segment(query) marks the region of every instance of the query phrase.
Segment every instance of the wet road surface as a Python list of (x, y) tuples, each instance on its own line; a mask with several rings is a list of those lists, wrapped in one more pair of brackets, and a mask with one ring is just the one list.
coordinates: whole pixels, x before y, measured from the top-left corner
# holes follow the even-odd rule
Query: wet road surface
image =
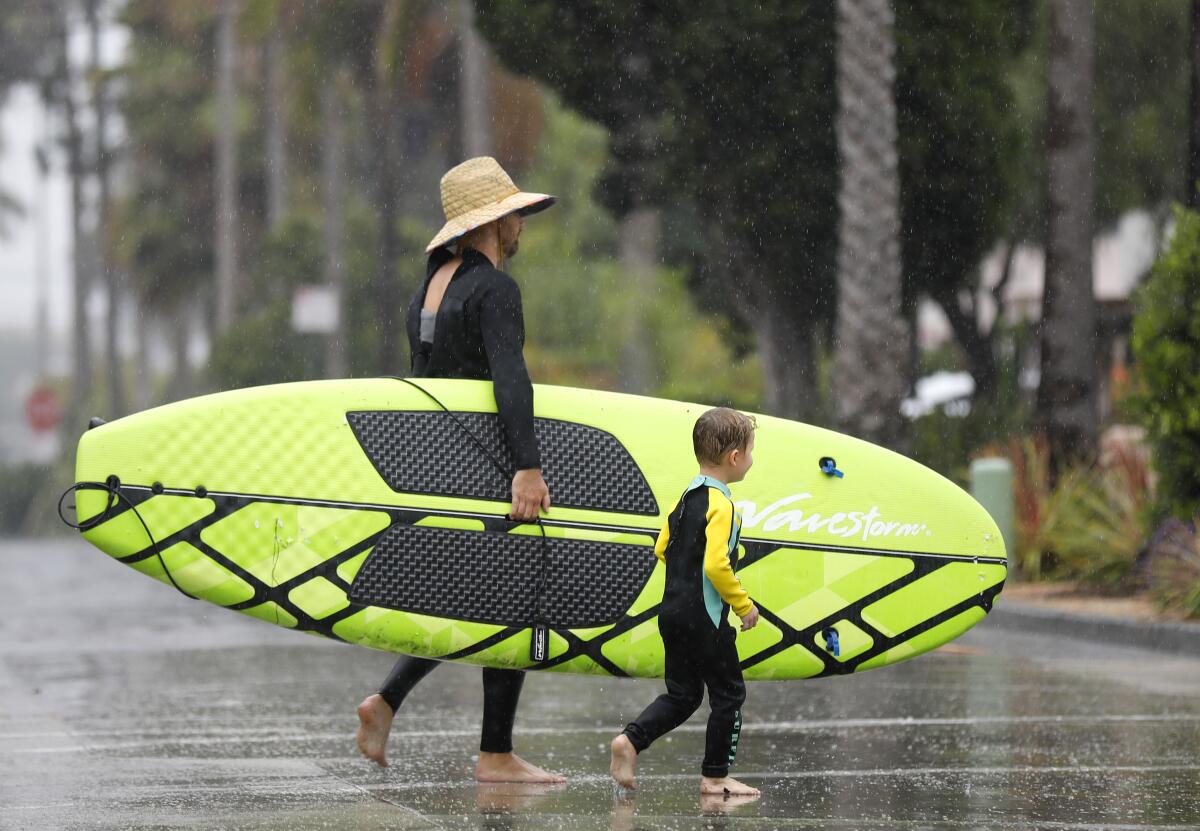
[(470, 777), (482, 694), (478, 669), (446, 664), (422, 683), (397, 718), (389, 750), (394, 766), (384, 771), (357, 756), (354, 706), (384, 678), (392, 656), (293, 633), (183, 597), (74, 540), (0, 540), (0, 829), (359, 829), (988, 828), (1200, 828), (1200, 660), (1068, 640), (1010, 634), (982, 624), (945, 650), (863, 675), (814, 682), (751, 683), (735, 774), (763, 789), (763, 799), (746, 804), (699, 800), (696, 770), (702, 755), (705, 707), (686, 726), (642, 755), (636, 795), (616, 795), (607, 776), (607, 743), (659, 691), (661, 682), (534, 674), (527, 679), (516, 733), (517, 753), (570, 777), (564, 786), (476, 785)]

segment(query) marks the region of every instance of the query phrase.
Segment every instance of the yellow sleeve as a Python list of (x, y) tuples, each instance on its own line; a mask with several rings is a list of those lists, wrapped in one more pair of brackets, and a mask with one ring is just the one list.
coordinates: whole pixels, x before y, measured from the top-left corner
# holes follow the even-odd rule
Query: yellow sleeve
[(670, 517), (678, 505), (678, 500), (667, 513), (663, 526), (657, 538), (654, 549), (654, 553), (659, 560), (665, 563), (665, 553), (670, 541), (670, 530), (669, 525)]
[(743, 617), (750, 612), (753, 604), (732, 569), (728, 555), (728, 549), (733, 519), (733, 504), (722, 494), (710, 488), (706, 530), (706, 541), (704, 563), (704, 573), (711, 584), (739, 617)]

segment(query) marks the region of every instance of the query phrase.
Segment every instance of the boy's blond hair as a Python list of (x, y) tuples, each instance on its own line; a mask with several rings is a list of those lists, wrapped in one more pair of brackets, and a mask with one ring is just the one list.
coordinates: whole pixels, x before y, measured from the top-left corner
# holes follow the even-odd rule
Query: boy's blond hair
[(719, 465), (726, 454), (735, 449), (745, 451), (756, 429), (756, 422), (754, 418), (739, 411), (724, 407), (717, 407), (706, 412), (697, 419), (693, 431), (693, 446), (697, 461), (703, 464)]

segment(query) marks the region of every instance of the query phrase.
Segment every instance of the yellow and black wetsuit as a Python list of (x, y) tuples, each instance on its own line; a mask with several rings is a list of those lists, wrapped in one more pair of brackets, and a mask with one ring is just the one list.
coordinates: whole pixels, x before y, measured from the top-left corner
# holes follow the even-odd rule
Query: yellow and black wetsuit
[(745, 689), (735, 644), (736, 632), (726, 619), (731, 608), (740, 618), (749, 612), (753, 604), (734, 573), (741, 520), (725, 484), (706, 476), (696, 476), (671, 512), (656, 542), (655, 553), (666, 565), (666, 579), (658, 626), (664, 642), (666, 694), (660, 696), (623, 730), (638, 752), (688, 719), (701, 703), (705, 687), (708, 691), (711, 711), (708, 724), (702, 776), (725, 777), (736, 754)]

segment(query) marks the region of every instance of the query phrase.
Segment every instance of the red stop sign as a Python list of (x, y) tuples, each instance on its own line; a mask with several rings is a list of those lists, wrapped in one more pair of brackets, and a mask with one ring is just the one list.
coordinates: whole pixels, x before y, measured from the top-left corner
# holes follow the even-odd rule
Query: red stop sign
[(25, 411), (29, 425), (36, 432), (46, 432), (54, 429), (62, 418), (62, 407), (58, 396), (50, 387), (42, 386), (34, 389), (26, 400)]

